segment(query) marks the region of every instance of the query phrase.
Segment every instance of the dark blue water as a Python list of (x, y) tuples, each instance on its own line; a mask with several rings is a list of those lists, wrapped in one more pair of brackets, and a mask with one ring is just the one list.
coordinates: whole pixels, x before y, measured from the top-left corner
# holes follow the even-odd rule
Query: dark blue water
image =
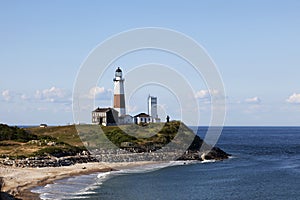
[[(300, 199), (300, 127), (225, 127), (217, 145), (225, 151), (232, 154), (233, 158), (221, 162), (201, 163), (186, 165), (168, 167), (145, 173), (122, 173), (101, 181), (93, 175), (79, 178), (78, 179), (92, 182), (93, 187), (68, 199), (80, 198), (87, 199), (179, 199), (273, 199)], [(201, 135), (205, 133), (205, 128), (199, 128), (199, 134)], [(56, 183), (60, 186), (67, 183)], [(51, 189), (47, 196), (50, 197)], [(51, 190), (55, 193), (55, 187)], [(71, 189), (68, 194), (72, 193)]]

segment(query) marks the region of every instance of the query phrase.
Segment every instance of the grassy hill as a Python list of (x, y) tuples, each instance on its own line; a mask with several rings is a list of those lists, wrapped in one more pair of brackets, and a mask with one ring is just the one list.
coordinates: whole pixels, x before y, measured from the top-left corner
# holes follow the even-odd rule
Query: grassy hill
[(10, 127), (4, 124), (0, 124), (0, 157), (21, 158), (28, 157), (41, 156), (54, 155), (52, 156), (65, 155), (74, 155), (84, 149), (83, 145), (76, 131), (75, 126), (54, 127), (46, 128), (35, 127), (35, 128), (22, 129), (17, 127)]
[(39, 127), (21, 129), (17, 127), (10, 127), (6, 125), (0, 125), (0, 157), (5, 157), (18, 158), (38, 156), (53, 156), (57, 157), (75, 155), (87, 148), (90, 150), (103, 148), (104, 149), (112, 148), (117, 149), (122, 148), (134, 152), (144, 152), (155, 151), (167, 147), (172, 150), (199, 150), (200, 146), (204, 144), (202, 139), (197, 136), (185, 125), (179, 121), (173, 121), (168, 123), (151, 124), (140, 126), (134, 124), (130, 125), (115, 126), (101, 127), (97, 125), (80, 125), (60, 126), (43, 128)]
[(167, 145), (172, 144), (172, 148), (185, 148), (184, 151), (190, 146), (186, 146), (186, 144), (191, 144), (196, 135), (189, 129), (189, 128), (179, 121), (173, 121), (168, 123), (154, 123), (142, 126), (133, 124), (132, 125), (114, 126), (103, 127), (87, 125), (83, 125), (77, 126), (78, 131), (81, 138), (84, 142), (86, 147), (90, 150), (102, 148), (111, 149), (121, 148), (134, 152), (156, 151)]
[(73, 146), (83, 146), (82, 142), (78, 135), (75, 125), (71, 125), (67, 126), (59, 126), (43, 128), (38, 127), (28, 128), (24, 130), (32, 134), (40, 136), (50, 136), (51, 138), (55, 138), (57, 141), (67, 143)]

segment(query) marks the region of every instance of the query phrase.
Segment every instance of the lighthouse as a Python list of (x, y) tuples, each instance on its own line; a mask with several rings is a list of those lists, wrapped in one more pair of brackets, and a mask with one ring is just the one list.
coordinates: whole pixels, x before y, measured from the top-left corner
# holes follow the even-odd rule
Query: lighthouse
[(122, 70), (118, 67), (115, 72), (115, 78), (113, 79), (114, 83), (114, 109), (118, 111), (119, 112), (119, 116), (122, 116), (126, 114), (125, 105), (124, 85), (124, 80), (122, 77)]

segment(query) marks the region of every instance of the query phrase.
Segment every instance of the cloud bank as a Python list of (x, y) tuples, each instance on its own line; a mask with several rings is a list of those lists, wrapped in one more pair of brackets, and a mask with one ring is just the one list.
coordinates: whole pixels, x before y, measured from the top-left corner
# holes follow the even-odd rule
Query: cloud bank
[(36, 100), (37, 99), (42, 101), (51, 102), (63, 102), (70, 101), (71, 99), (71, 93), (63, 89), (52, 86), (54, 87), (52, 87), (48, 89), (40, 90), (36, 90), (36, 92), (34, 96)]
[(287, 98), (289, 99), (286, 99), (286, 102), (294, 104), (300, 104), (300, 94), (294, 93), (292, 95)]
[(94, 99), (94, 98), (98, 100), (108, 100), (110, 99), (112, 95), (112, 91), (111, 89), (107, 89), (103, 87), (96, 86), (94, 87), (89, 90), (88, 97), (90, 99)]
[(195, 98), (200, 99), (210, 99), (212, 95), (213, 97), (218, 96), (220, 95), (219, 91), (215, 90), (200, 90), (195, 93)]
[(5, 90), (2, 92), (2, 96), (5, 101), (10, 101), (12, 99), (12, 95), (10, 91), (9, 90)]
[(254, 104), (260, 104), (261, 103), (261, 99), (260, 98), (256, 96), (257, 97), (248, 98), (244, 100), (245, 103)]

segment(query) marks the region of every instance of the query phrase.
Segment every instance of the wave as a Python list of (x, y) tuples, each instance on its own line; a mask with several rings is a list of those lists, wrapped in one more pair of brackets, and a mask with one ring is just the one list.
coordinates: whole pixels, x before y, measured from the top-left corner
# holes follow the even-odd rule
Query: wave
[(97, 177), (98, 178), (97, 182), (98, 184), (96, 185), (100, 185), (108, 179), (112, 177), (113, 176), (129, 174), (142, 173), (147, 173), (151, 172), (165, 168), (174, 166), (187, 165), (193, 164), (200, 163), (199, 161), (172, 161), (168, 162), (164, 162), (152, 164), (143, 165), (139, 166), (122, 169), (117, 171), (103, 172), (98, 174)]
[(201, 163), (198, 161), (170, 161), (168, 162), (164, 162), (152, 164), (150, 164), (134, 167), (129, 168), (120, 170), (115, 172), (122, 174), (135, 173), (145, 173), (150, 172), (161, 169), (168, 167), (183, 165), (193, 164), (196, 163)]
[(43, 187), (38, 187), (31, 190), (31, 192), (37, 193), (40, 194), (41, 199), (49, 200), (76, 199), (81, 199), (86, 198), (90, 195), (96, 193), (94, 189), (98, 187), (96, 182), (97, 178), (97, 174), (93, 173), (95, 174), (84, 175), (71, 177), (68, 178), (55, 181), (54, 182), (53, 184), (48, 184)]
[(166, 162), (151, 164), (144, 165), (122, 169), (117, 171), (113, 171), (97, 173), (87, 175), (83, 175), (71, 177), (55, 181), (53, 184), (48, 184), (43, 187), (38, 187), (31, 190), (32, 192), (40, 194), (40, 198), (45, 200), (49, 200), (78, 199), (82, 199), (86, 198), (90, 195), (96, 193), (95, 190), (100, 187), (105, 181), (114, 176), (129, 174), (140, 173), (147, 173), (164, 168), (177, 166), (184, 165), (188, 165), (200, 163), (204, 163), (206, 162), (194, 161), (169, 161), (171, 162)]
[(201, 161), (201, 163), (213, 163), (217, 161), (218, 160), (205, 160)]

